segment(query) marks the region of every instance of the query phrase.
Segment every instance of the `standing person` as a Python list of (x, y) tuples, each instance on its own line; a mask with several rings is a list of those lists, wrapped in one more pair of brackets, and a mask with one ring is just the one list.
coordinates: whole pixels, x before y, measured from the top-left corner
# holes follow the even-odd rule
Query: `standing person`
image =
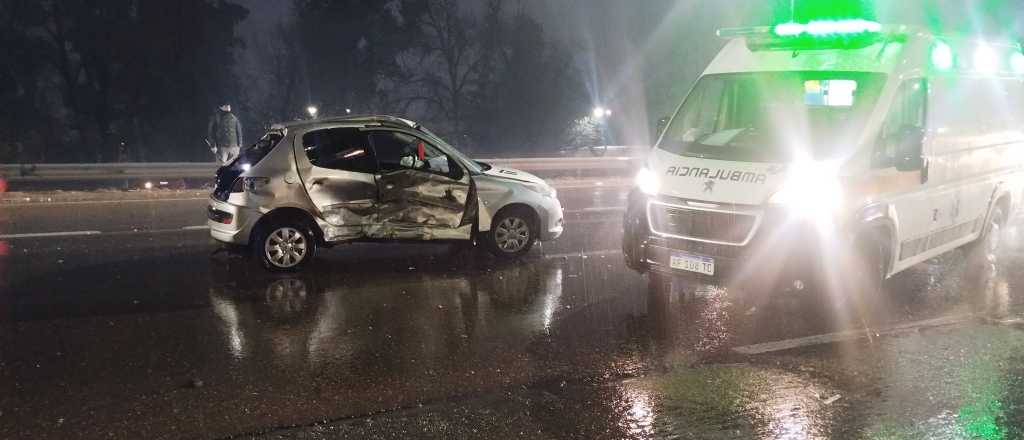
[(237, 117), (232, 113), (230, 104), (226, 103), (221, 105), (218, 112), (212, 116), (208, 125), (207, 138), (216, 157), (217, 162), (221, 165), (225, 165), (231, 162), (239, 155), (242, 142), (242, 130), (241, 125)]

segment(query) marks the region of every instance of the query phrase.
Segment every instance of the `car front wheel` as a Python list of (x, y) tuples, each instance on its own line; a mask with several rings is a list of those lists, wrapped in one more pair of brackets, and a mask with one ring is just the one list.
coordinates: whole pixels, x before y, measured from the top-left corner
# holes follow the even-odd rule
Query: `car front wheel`
[(491, 230), (486, 233), (486, 239), (489, 249), (494, 255), (504, 258), (514, 259), (523, 256), (531, 250), (539, 235), (536, 223), (526, 209), (512, 209), (502, 212), (494, 219)]

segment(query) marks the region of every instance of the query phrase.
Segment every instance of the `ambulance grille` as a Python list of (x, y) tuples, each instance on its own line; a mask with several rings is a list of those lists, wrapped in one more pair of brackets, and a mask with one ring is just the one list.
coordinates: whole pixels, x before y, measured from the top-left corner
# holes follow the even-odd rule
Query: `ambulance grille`
[(707, 210), (651, 202), (648, 206), (648, 213), (651, 230), (657, 234), (665, 236), (727, 245), (740, 246), (746, 245), (750, 240), (752, 233), (758, 222), (758, 217), (756, 213)]

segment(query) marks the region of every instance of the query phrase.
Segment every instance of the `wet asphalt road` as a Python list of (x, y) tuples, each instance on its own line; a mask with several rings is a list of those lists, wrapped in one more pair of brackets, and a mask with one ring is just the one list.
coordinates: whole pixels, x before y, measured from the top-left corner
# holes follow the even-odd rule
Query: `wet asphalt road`
[(5, 235), (93, 230), (100, 235), (6, 239), (0, 247), (0, 438), (657, 438), (1020, 438), (1024, 433), (1024, 338), (1019, 321), (1024, 259), (1014, 229), (995, 271), (968, 269), (959, 253), (918, 267), (892, 281), (889, 294), (855, 312), (827, 293), (745, 289), (680, 282), (663, 286), (625, 269), (619, 252), (621, 189), (562, 190), (569, 220), (566, 236), (516, 263), (497, 262), (483, 253), (441, 245), (350, 245), (329, 250), (303, 275), (269, 275), (242, 255), (217, 254), (205, 231), (180, 229), (202, 223), (202, 200), (0, 208), (0, 224)]

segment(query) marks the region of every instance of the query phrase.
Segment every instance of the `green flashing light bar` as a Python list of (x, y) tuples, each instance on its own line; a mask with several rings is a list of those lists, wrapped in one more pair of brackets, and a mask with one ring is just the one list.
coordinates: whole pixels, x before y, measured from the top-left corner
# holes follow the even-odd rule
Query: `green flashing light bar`
[(933, 67), (939, 70), (945, 71), (953, 68), (955, 64), (955, 55), (951, 46), (945, 42), (939, 41), (932, 46), (931, 53), (931, 62)]
[[(995, 74), (1001, 72), (1008, 72), (1019, 76), (1024, 75), (1024, 53), (1019, 45), (993, 45), (982, 43), (975, 44), (964, 49), (969, 52), (973, 52), (972, 57), (968, 57), (969, 65), (961, 64), (954, 48), (947, 41), (939, 40), (931, 46), (930, 61), (932, 67), (938, 71), (951, 71), (955, 69), (970, 71), (983, 74)], [(1005, 59), (1006, 63), (1001, 62)]]
[(850, 36), (881, 32), (882, 26), (879, 22), (861, 19), (845, 19), (843, 20), (814, 20), (805, 24), (801, 23), (789, 22), (776, 25), (772, 28), (772, 32), (778, 37), (827, 37)]
[(1011, 56), (1010, 62), (1011, 70), (1016, 74), (1020, 75), (1024, 75), (1024, 53), (1018, 52), (1014, 52)]

